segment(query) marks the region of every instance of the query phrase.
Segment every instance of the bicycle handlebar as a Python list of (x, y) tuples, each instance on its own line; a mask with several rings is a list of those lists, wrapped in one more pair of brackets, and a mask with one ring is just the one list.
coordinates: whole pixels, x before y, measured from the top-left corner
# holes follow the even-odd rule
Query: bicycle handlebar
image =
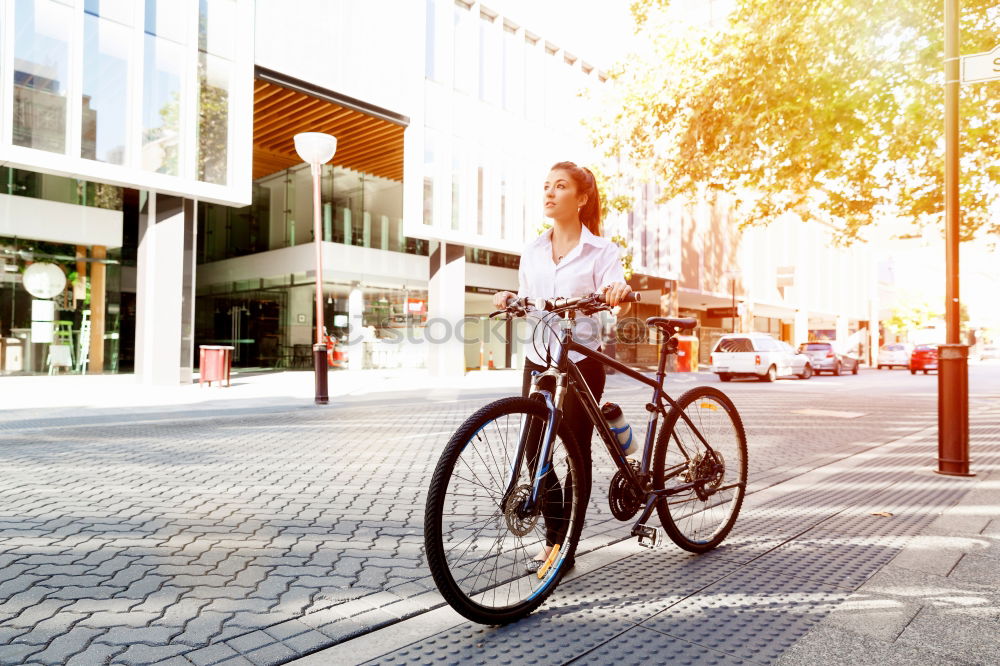
[[(530, 308), (542, 311), (551, 312), (568, 310), (587, 305), (607, 305), (603, 293), (596, 293), (586, 296), (567, 298), (558, 297), (547, 299), (543, 298), (519, 297), (507, 298), (506, 310)], [(630, 292), (619, 302), (624, 303), (640, 302), (640, 295), (636, 292)], [(505, 311), (499, 311), (495, 314)]]

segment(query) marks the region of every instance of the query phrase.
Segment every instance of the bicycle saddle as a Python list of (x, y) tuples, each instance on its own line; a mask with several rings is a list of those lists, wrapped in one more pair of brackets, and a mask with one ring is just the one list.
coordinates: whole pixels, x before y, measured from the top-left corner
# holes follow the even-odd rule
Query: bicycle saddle
[(690, 330), (696, 327), (698, 323), (697, 319), (691, 318), (649, 317), (645, 320), (646, 326), (656, 326), (668, 333), (672, 334), (678, 331)]

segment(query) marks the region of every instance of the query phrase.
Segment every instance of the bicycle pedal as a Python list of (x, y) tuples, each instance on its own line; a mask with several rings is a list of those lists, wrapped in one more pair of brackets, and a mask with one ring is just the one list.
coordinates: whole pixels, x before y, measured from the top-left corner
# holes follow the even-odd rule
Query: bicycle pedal
[(639, 525), (636, 529), (639, 545), (648, 548), (654, 548), (660, 544), (662, 540), (661, 532), (660, 528), (644, 525)]

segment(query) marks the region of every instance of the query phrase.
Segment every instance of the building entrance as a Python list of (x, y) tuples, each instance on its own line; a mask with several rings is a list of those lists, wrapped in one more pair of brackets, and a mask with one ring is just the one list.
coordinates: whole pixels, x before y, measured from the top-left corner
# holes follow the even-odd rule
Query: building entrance
[(311, 361), (310, 349), (298, 350), (285, 339), (285, 329), (282, 319), (287, 309), (287, 292), (282, 289), (276, 289), (215, 295), (202, 295), (197, 298), (195, 340), (197, 345), (233, 345), (233, 366), (251, 368), (295, 367), (301, 355), (307, 367)]

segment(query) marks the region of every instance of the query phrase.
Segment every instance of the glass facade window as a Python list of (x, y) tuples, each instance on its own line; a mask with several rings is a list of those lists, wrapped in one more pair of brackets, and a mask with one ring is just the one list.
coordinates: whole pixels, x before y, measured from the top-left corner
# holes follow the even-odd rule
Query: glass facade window
[(499, 105), (501, 100), (501, 93), (502, 81), (500, 73), (500, 58), (502, 54), (496, 27), (494, 23), (495, 19), (484, 15), (480, 20), (479, 59), (479, 96), (482, 101), (490, 104)]
[(477, 205), (476, 209), (477, 215), (477, 231), (480, 235), (484, 233), (484, 188), (485, 182), (483, 166), (479, 166), (477, 170)]
[(435, 22), (436, 18), (435, 9), (435, 0), (425, 0), (425, 77), (431, 80), (435, 80), (436, 76), (436, 64), (435, 60), (436, 38), (436, 29)]
[(520, 256), (512, 254), (470, 247), (466, 247), (466, 260), (471, 263), (493, 266), (517, 270), (519, 268)]
[(545, 94), (544, 81), (544, 71), (545, 61), (536, 40), (525, 38), (525, 54), (523, 68), (523, 80), (525, 84), (525, 96), (524, 105), (526, 118), (536, 122), (541, 120)]
[(67, 133), (67, 91), (69, 75), (69, 48), (73, 9), (64, 3), (53, 0), (16, 0), (14, 7), (15, 34), (14, 43), (13, 114), (13, 144), (58, 153), (65, 152)]
[(503, 165), (500, 171), (499, 194), (499, 203), (500, 237), (504, 239), (509, 239), (508, 215), (510, 214), (509, 193), (509, 182), (506, 165)]
[(451, 229), (456, 230), (460, 229), (461, 215), (462, 214), (461, 207), (462, 200), (461, 191), (461, 183), (463, 175), (462, 162), (457, 152), (457, 148), (453, 148), (454, 152), (452, 158), (452, 179), (451, 202)]
[(233, 62), (201, 51), (198, 65), (199, 85), (198, 162), (198, 181), (223, 185), (227, 183), (228, 156), (229, 102), (229, 93)]
[[(198, 262), (205, 263), (313, 242), (313, 208), (311, 174), (306, 166), (281, 172), (254, 183), (252, 205), (236, 208), (201, 202), (199, 206)], [(404, 237), (402, 229), (402, 183), (345, 168), (325, 165), (321, 177), (321, 232), (324, 240), (354, 246), (423, 255), (428, 253), (428, 241)]]
[(183, 13), (176, 11), (174, 4), (165, 0), (146, 0), (145, 6), (144, 43), (144, 85), (143, 89), (141, 166), (147, 170), (176, 176), (180, 174), (179, 159), (181, 112), (183, 107), (182, 86), (184, 56), (183, 31)]
[(235, 24), (236, 5), (232, 0), (199, 0), (199, 63), (198, 67), (199, 87), (198, 110), (198, 180), (223, 185), (227, 184), (228, 158), (229, 102), (234, 52), (234, 36), (230, 26)]
[(423, 224), (432, 226), (435, 222), (435, 199), (436, 147), (436, 140), (431, 130), (425, 130), (424, 141), (424, 172), (423, 195)]
[(513, 26), (505, 25), (503, 39), (502, 72), (502, 104), (504, 109), (520, 116), (523, 112), (523, 92), (524, 80), (522, 76), (524, 69), (524, 43)]
[(0, 166), (0, 193), (47, 200), (119, 211), (123, 210), (123, 188), (112, 185)]
[(456, 0), (454, 11), (453, 72), (454, 88), (459, 91), (474, 94), (477, 68), (477, 52), (475, 44), (476, 38), (476, 28), (473, 16), (468, 6), (460, 1)]
[(114, 164), (125, 164), (127, 105), (122, 102), (128, 98), (128, 55), (132, 32), (132, 6), (128, 2), (101, 0), (86, 0), (84, 17), (81, 157)]
[(0, 91), (0, 101), (12, 119), (2, 143), (12, 147), (11, 162), (19, 167), (120, 182), (201, 199), (245, 203), (252, 164), (249, 142), (230, 145), (229, 138), (249, 128), (253, 118), (246, 114), (232, 115), (229, 107), (252, 104), (252, 79), (237, 78), (235, 73), (252, 62), (252, 50), (235, 48), (236, 33), (250, 34), (254, 22), (251, 0), (2, 0), (5, 16), (11, 20), (2, 32), (12, 38), (4, 47), (9, 56), (0, 62), (0, 79), (7, 86)]

